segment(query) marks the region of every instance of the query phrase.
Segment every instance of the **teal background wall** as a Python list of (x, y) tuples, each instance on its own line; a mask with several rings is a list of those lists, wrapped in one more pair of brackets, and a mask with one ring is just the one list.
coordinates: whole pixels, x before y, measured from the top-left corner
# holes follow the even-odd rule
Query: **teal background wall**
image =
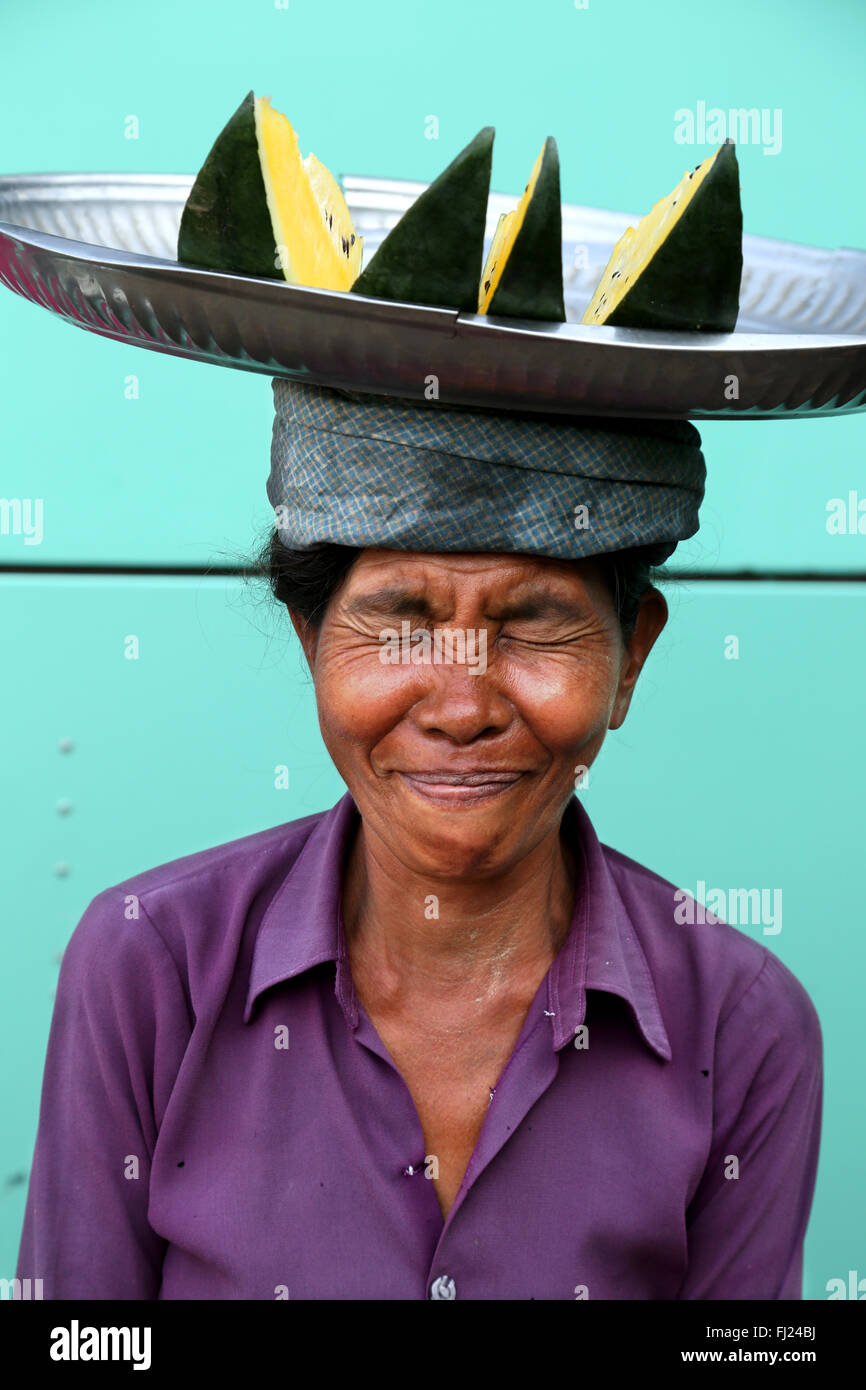
[[(4, 963), (0, 999), (7, 1043), (0, 1060), (0, 1277), (13, 1275), (59, 956), (92, 895), (141, 869), (331, 805), (343, 791), (319, 738), (312, 691), (293, 635), (262, 589), (206, 570), (241, 562), (267, 527), (270, 379), (172, 359), (87, 335), (0, 289), (0, 496), (44, 498), (45, 532), (40, 546), (0, 533), (0, 625), (5, 661), (0, 700), (4, 776), (0, 911)], [(580, 10), (569, 0), (474, 0), (251, 3), (43, 4), (6, 0), (0, 20), (0, 174), (75, 170), (196, 172), (221, 126), (251, 86), (291, 117), (302, 142), (336, 172), (431, 179), (484, 123), (497, 126), (492, 186), (519, 195), (544, 136), (559, 141), (564, 200), (644, 213), (710, 150), (674, 143), (674, 112), (698, 104), (782, 111), (781, 152), (739, 145), (745, 231), (823, 246), (866, 247), (862, 148), (866, 11), (860, 0), (732, 0), (727, 4), (593, 0)], [(827, 501), (866, 489), (866, 419), (715, 423), (700, 426), (710, 471), (700, 533), (675, 553), (676, 570), (718, 576), (669, 586), (670, 622), (647, 664), (625, 727), (609, 735), (583, 796), (601, 838), (682, 886), (783, 888), (783, 929), (774, 936), (744, 924), (795, 971), (815, 1000), (825, 1036), (825, 1110), (821, 1162), (806, 1250), (805, 1297), (823, 1299), (830, 1278), (866, 1277), (866, 1106), (860, 1061), (866, 952), (859, 893), (864, 825), (859, 792), (866, 755), (863, 714), (866, 536), (827, 534)], [(274, 766), (289, 765), (289, 789), (274, 790)], [(424, 138), (428, 115), (439, 116), (439, 141)], [(129, 634), (139, 637), (139, 660), (123, 656)], [(127, 116), (138, 116), (139, 139), (125, 139)], [(739, 659), (725, 658), (729, 636), (739, 637)]]

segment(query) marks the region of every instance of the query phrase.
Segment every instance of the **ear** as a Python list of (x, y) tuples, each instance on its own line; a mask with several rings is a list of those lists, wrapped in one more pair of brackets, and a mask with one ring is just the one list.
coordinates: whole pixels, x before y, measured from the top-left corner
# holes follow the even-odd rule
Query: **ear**
[(318, 630), (294, 610), (288, 609), (289, 615), (293, 627), (301, 643), (311, 674), (313, 673), (319, 636)]
[(609, 724), (609, 729), (617, 729), (624, 723), (639, 674), (656, 640), (665, 626), (668, 616), (668, 607), (664, 597), (659, 590), (651, 586), (643, 595), (633, 633), (627, 645), (616, 696)]

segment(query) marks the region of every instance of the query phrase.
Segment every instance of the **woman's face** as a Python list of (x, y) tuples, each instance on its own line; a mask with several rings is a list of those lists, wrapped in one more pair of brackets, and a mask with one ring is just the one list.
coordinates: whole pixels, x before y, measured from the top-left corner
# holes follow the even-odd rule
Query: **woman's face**
[(624, 647), (612, 599), (591, 560), (576, 562), (503, 554), (429, 554), (364, 549), (330, 603), (318, 633), (293, 619), (312, 670), (322, 737), (369, 830), (376, 834), (408, 870), (433, 877), (491, 876), (509, 869), (557, 829), (581, 768), (591, 766), (609, 729), (622, 725), (639, 671), (667, 617), (666, 601), (656, 589), (644, 598), (632, 640)]

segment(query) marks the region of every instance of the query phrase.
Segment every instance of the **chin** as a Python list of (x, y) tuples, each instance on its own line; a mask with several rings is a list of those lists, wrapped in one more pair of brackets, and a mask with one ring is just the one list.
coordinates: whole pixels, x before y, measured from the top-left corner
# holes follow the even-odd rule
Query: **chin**
[[(409, 853), (422, 872), (444, 878), (466, 878), (493, 874), (504, 867), (503, 847), (508, 834), (515, 827), (490, 822), (485, 826), (480, 811), (469, 812), (464, 808), (459, 817), (447, 812), (439, 812), (425, 817), (404, 833), (402, 859)], [(441, 824), (436, 824), (437, 816), (441, 816)]]

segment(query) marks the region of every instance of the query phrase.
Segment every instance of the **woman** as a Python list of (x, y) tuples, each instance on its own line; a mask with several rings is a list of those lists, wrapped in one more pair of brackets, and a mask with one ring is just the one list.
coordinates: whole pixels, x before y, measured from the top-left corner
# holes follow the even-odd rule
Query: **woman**
[(288, 609), (311, 671), (324, 742), (349, 791), (333, 809), (156, 867), (96, 896), (63, 954), (17, 1275), (43, 1278), (45, 1297), (157, 1299), (797, 1299), (821, 1131), (821, 1026), (805, 989), (770, 950), (721, 921), (684, 927), (675, 886), (599, 841), (575, 793), (609, 730), (623, 724), (639, 674), (668, 616), (651, 571), (696, 527), (705, 469), (693, 426), (562, 420), (407, 404), (274, 380), (276, 412), (269, 492), (278, 526), (269, 548), (272, 588)]

